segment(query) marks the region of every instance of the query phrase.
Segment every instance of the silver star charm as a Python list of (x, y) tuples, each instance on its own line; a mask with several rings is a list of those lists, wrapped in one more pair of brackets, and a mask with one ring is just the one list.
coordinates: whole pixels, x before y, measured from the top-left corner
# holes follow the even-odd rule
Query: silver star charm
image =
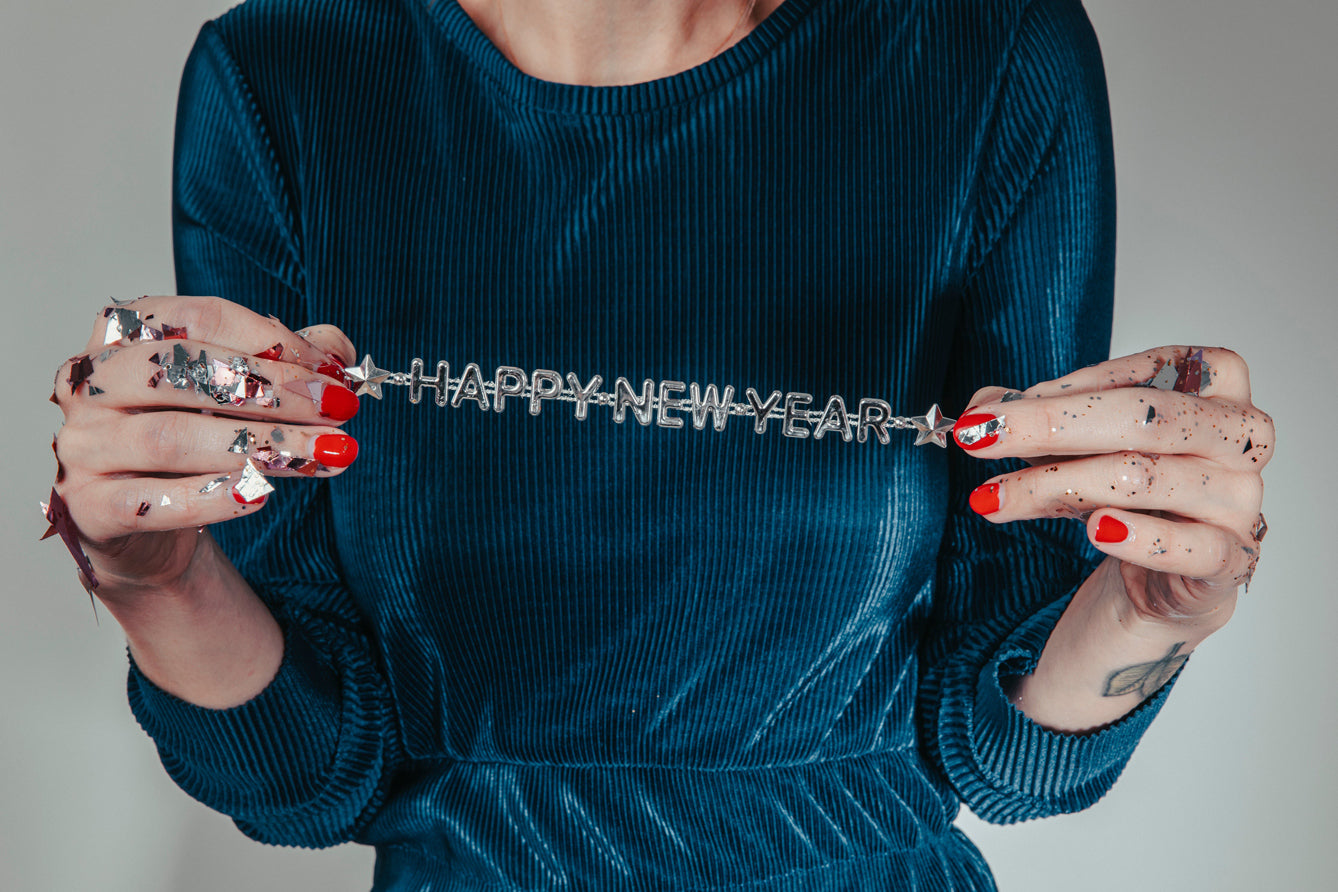
[(917, 433), (914, 445), (918, 446), (932, 441), (941, 448), (946, 448), (946, 435), (952, 431), (956, 419), (943, 417), (939, 405), (934, 403), (924, 416), (911, 417), (911, 421)]
[(344, 372), (357, 386), (354, 391), (356, 395), (370, 394), (378, 400), (382, 398), (381, 384), (393, 373), (377, 367), (368, 353), (359, 366), (345, 367)]

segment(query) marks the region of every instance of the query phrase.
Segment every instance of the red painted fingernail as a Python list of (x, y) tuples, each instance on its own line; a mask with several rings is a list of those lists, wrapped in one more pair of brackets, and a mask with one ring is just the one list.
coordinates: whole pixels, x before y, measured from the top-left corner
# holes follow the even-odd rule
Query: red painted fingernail
[(974, 413), (965, 415), (956, 422), (953, 429), (954, 438), (964, 449), (973, 450), (983, 448), (996, 442), (1002, 425), (1002, 418), (988, 413)]
[(1099, 520), (1095, 538), (1098, 543), (1117, 543), (1122, 542), (1128, 537), (1128, 527), (1124, 523), (1112, 516), (1106, 515)]
[(349, 380), (342, 367), (329, 359), (317, 365), (314, 370), (319, 374), (325, 375), (333, 378), (342, 383), (348, 383)]
[(350, 390), (338, 385), (326, 385), (323, 390), (321, 400), (320, 415), (339, 421), (349, 420), (357, 414), (359, 407), (358, 397)]
[(358, 444), (352, 437), (341, 434), (322, 434), (315, 439), (313, 458), (321, 464), (332, 467), (347, 467), (356, 459), (358, 452)]
[(268, 494), (261, 495), (254, 500), (249, 501), (245, 499), (234, 489), (232, 491), (232, 495), (235, 501), (243, 505), (253, 505), (262, 504), (266, 501)]
[(998, 491), (1000, 486), (996, 483), (988, 483), (976, 487), (969, 496), (970, 507), (978, 514), (985, 515), (995, 512), (999, 509)]

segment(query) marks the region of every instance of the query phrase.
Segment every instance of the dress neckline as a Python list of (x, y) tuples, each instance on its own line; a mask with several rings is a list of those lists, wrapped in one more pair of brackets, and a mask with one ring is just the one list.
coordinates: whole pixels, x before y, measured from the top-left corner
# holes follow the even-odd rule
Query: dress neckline
[(456, 0), (426, 0), (429, 13), (443, 28), (446, 34), (499, 90), (518, 103), (533, 108), (576, 115), (615, 116), (640, 113), (683, 103), (713, 90), (735, 78), (776, 49), (820, 0), (786, 0), (744, 37), (724, 51), (694, 67), (663, 78), (626, 85), (602, 86), (579, 85), (542, 80), (519, 69), (492, 43)]

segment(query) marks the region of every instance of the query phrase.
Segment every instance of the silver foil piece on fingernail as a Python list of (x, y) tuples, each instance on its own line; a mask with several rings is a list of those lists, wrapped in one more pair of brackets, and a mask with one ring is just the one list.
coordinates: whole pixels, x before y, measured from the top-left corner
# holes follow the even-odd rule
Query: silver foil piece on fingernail
[(251, 459), (248, 459), (240, 478), (233, 488), (233, 492), (246, 502), (254, 502), (266, 495), (273, 492), (274, 488), (256, 466)]
[(965, 446), (970, 446), (981, 440), (995, 435), (1005, 427), (1005, 416), (998, 415), (983, 423), (963, 428), (955, 433), (957, 441)]

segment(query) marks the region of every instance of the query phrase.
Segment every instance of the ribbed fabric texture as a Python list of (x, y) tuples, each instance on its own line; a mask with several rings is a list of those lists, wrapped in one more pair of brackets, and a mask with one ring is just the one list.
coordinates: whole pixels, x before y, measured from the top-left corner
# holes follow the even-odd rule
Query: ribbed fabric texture
[[(375, 889), (992, 889), (988, 868), (952, 823), (960, 801), (988, 820), (1008, 822), (1084, 808), (1110, 788), (1171, 686), (1099, 734), (1057, 735), (1030, 722), (1004, 699), (999, 677), (1029, 671), (1068, 598), (1101, 558), (1071, 518), (992, 524), (969, 511), (969, 490), (1019, 461), (985, 461), (893, 431), (891, 443), (796, 439), (733, 416), (723, 431), (617, 424), (604, 406), (578, 421), (570, 404), (438, 407), (391, 389), (346, 426), (362, 445), (356, 464), (334, 480), (283, 479), (264, 510), (212, 532), (284, 626), (288, 650), (277, 679), (253, 701), (225, 712), (201, 709), (165, 694), (130, 666), (130, 703), (180, 786), (264, 842), (318, 847), (352, 839), (379, 847)], [(789, 0), (741, 42), (697, 69), (625, 88), (545, 84), (513, 68), (452, 0), (248, 0), (203, 27), (184, 69), (178, 108), (173, 211), (178, 291), (226, 297), (296, 327), (333, 322), (384, 367), (505, 365), (595, 376), (756, 388), (887, 400), (897, 414), (920, 415), (935, 401), (957, 416), (984, 385), (1029, 386), (1108, 356), (1113, 286), (1113, 168), (1104, 82), (1096, 39), (1076, 0), (895, 2)]]

